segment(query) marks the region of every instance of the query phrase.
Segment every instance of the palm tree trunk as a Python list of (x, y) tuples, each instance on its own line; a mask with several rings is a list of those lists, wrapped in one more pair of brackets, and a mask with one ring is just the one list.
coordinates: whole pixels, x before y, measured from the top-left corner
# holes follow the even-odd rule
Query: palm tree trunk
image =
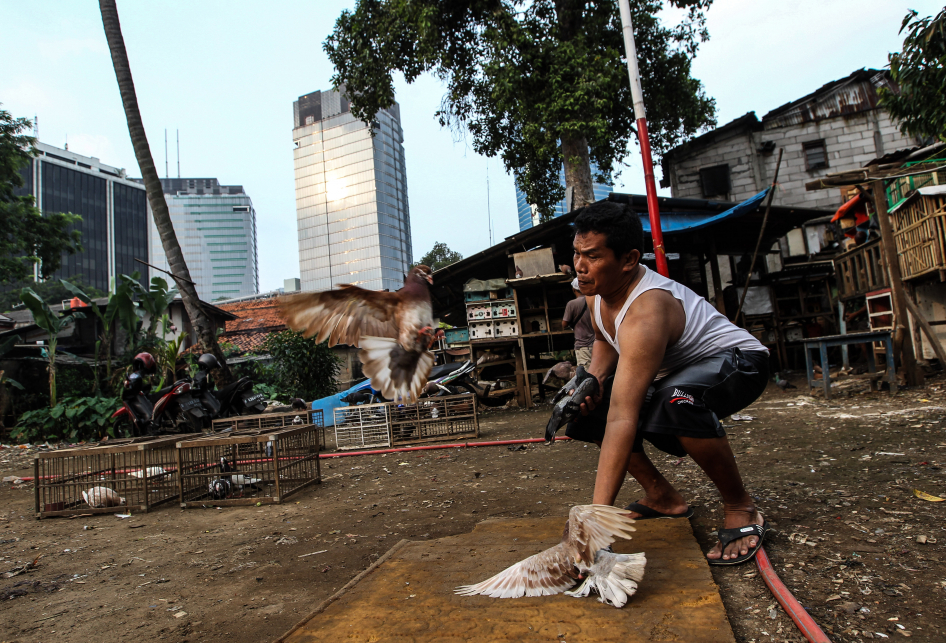
[(220, 386), (229, 383), (232, 377), (224, 356), (217, 343), (214, 324), (202, 308), (171, 221), (168, 208), (146, 136), (140, 114), (133, 80), (122, 34), (115, 0), (100, 0), (99, 4), (106, 36), (133, 146), (154, 218), (170, 268), (179, 289), (186, 312), (197, 334), (201, 351), (213, 353), (222, 367), (213, 375)]

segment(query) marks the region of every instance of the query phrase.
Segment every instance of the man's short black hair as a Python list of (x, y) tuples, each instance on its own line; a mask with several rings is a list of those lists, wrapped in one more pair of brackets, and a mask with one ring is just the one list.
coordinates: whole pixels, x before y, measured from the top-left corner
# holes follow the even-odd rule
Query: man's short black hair
[(639, 216), (626, 205), (611, 201), (600, 201), (586, 207), (576, 218), (573, 225), (576, 234), (583, 234), (592, 232), (604, 235), (606, 239), (606, 244), (614, 253), (618, 259), (633, 250), (637, 250), (642, 256), (644, 249), (644, 237), (642, 225)]

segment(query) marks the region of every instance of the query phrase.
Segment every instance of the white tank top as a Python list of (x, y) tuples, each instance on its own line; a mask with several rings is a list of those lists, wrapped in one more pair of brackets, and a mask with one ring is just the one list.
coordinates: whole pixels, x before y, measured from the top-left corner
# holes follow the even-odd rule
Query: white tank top
[(704, 299), (688, 288), (647, 268), (641, 263), (640, 268), (644, 271), (638, 283), (631, 292), (614, 320), (615, 338), (611, 337), (605, 329), (601, 316), (600, 296), (595, 296), (594, 316), (598, 328), (605, 340), (620, 354), (620, 348), (617, 341), (617, 332), (631, 304), (644, 292), (655, 289), (666, 290), (683, 304), (686, 320), (685, 327), (681, 336), (675, 344), (667, 348), (657, 378), (661, 378), (683, 366), (730, 348), (739, 348), (746, 351), (768, 351), (759, 341), (745, 330), (736, 326)]

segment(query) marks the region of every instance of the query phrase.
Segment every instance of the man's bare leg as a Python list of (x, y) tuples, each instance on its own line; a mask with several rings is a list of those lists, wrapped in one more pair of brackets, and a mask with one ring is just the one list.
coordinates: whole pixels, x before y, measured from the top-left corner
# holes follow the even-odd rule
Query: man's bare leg
[[(637, 501), (638, 503), (665, 514), (680, 514), (687, 511), (688, 507), (687, 503), (683, 497), (656, 468), (645, 453), (641, 451), (632, 453), (628, 466), (628, 471), (644, 489), (645, 497)], [(637, 513), (632, 511), (631, 516), (636, 519), (642, 516)]]
[[(763, 518), (756, 508), (752, 499), (745, 489), (727, 438), (689, 438), (679, 437), (680, 443), (688, 453), (714, 483), (722, 496), (724, 507), (724, 528), (739, 528), (754, 524), (762, 524)], [(707, 558), (728, 560), (745, 554), (757, 544), (758, 537), (753, 535), (732, 541), (723, 552), (719, 543), (707, 554)]]

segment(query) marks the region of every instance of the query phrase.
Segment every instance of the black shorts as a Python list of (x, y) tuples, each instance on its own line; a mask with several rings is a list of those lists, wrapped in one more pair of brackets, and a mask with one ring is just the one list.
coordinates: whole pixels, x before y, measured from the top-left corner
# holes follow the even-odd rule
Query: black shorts
[[(745, 408), (760, 396), (768, 382), (768, 353), (761, 351), (744, 351), (733, 347), (678, 370), (655, 382), (649, 390), (641, 412), (633, 450), (637, 452), (643, 451), (643, 439), (647, 440), (660, 450), (680, 457), (687, 455), (678, 437), (713, 438), (726, 436), (719, 420)], [(565, 434), (572, 439), (600, 443), (604, 438), (614, 376), (605, 379), (602, 401), (589, 416), (582, 416), (568, 424)]]

